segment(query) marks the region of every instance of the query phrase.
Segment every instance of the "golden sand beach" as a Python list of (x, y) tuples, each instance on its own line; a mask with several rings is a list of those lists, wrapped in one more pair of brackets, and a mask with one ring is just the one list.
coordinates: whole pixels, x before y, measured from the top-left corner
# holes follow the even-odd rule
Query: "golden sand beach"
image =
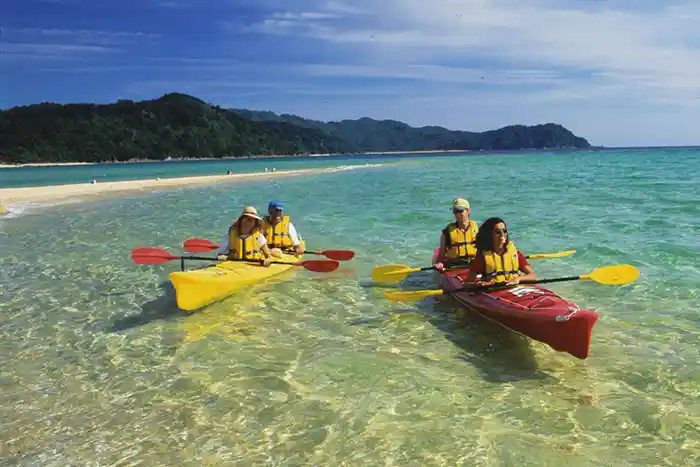
[(313, 168), (282, 171), (205, 176), (153, 179), (60, 185), (32, 187), (10, 188), (0, 189), (0, 214), (4, 214), (13, 204), (24, 203), (46, 203), (61, 200), (80, 200), (113, 194), (189, 186), (204, 185), (230, 182), (238, 180), (265, 179), (306, 174), (320, 173), (332, 170), (327, 168)]

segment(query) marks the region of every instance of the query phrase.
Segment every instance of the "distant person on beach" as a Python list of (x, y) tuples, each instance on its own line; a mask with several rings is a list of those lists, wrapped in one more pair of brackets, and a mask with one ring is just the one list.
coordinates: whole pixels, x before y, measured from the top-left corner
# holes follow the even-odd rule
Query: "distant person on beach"
[(289, 216), (283, 214), (284, 208), (283, 202), (279, 201), (271, 201), (268, 206), (268, 215), (263, 218), (263, 232), (270, 248), (277, 248), (283, 251), (292, 251), (298, 256), (303, 255), (304, 249), (301, 243), (301, 238), (291, 221)]
[(264, 266), (269, 266), (272, 256), (266, 240), (263, 234), (263, 220), (258, 216), (257, 211), (254, 207), (249, 206), (244, 208), (243, 212), (230, 227), (228, 233), (216, 251), (217, 259), (221, 261), (228, 259), (262, 260)]
[(231, 175), (232, 173), (233, 172), (229, 169), (227, 169), (226, 174), (227, 175)]
[[(477, 254), (471, 263), (467, 282), (474, 282), (478, 285), (485, 286), (496, 284), (516, 285), (524, 280), (536, 280), (536, 274), (526, 258), (509, 238), (508, 231), (504, 220), (494, 217), (486, 220), (480, 227), (476, 240)], [(481, 280), (477, 277), (481, 273)]]
[(457, 198), (453, 201), (452, 208), (453, 214), (455, 218), (455, 222), (450, 223), (441, 231), (439, 252), (434, 266), (439, 271), (443, 271), (446, 265), (453, 266), (469, 264), (476, 254), (476, 237), (479, 229), (475, 221), (470, 220), (470, 204), (465, 198)]

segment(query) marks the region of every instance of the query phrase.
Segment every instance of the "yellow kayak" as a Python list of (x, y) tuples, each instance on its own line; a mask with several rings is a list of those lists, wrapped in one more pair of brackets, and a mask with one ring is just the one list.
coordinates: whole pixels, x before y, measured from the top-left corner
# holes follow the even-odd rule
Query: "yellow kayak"
[[(261, 281), (289, 270), (295, 266), (280, 264), (272, 264), (267, 267), (252, 263), (232, 261), (223, 261), (204, 268), (187, 271), (178, 271), (170, 274), (169, 278), (175, 288), (178, 307), (186, 311), (198, 309), (232, 295), (244, 287)], [(299, 257), (283, 253), (280, 258), (274, 257), (274, 261), (281, 262), (295, 263), (301, 261)]]

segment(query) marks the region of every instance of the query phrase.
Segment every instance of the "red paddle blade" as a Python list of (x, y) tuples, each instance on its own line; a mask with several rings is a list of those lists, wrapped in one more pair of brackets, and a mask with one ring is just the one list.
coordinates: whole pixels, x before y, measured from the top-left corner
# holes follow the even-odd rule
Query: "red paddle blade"
[(181, 257), (172, 255), (165, 250), (157, 248), (138, 248), (131, 251), (131, 259), (137, 264), (161, 264), (175, 259), (179, 259)]
[(354, 256), (356, 252), (349, 250), (325, 250), (319, 253), (324, 255), (330, 259), (340, 261), (344, 261), (351, 260)]
[(218, 248), (220, 246), (208, 240), (203, 238), (193, 238), (185, 240), (183, 247), (185, 251), (190, 252), (206, 252), (211, 251)]
[(338, 261), (328, 260), (309, 260), (305, 261), (302, 261), (298, 263), (292, 263), (301, 266), (308, 270), (315, 272), (331, 272), (335, 270), (339, 267), (340, 263)]

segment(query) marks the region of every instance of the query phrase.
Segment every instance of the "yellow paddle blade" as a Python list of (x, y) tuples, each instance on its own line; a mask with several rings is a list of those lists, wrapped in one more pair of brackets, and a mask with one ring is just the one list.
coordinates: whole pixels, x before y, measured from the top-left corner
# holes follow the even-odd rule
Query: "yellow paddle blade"
[(527, 255), (528, 260), (529, 259), (548, 258), (556, 258), (568, 256), (573, 255), (578, 250), (570, 250), (561, 252), (553, 253), (549, 253), (537, 254)]
[(595, 269), (590, 273), (585, 275), (581, 275), (579, 279), (589, 279), (602, 284), (616, 285), (629, 283), (634, 281), (639, 277), (640, 273), (636, 267), (628, 264), (621, 265), (609, 266)]
[(445, 292), (442, 290), (418, 290), (416, 291), (394, 292), (385, 292), (384, 294), (387, 299), (394, 301), (408, 301), (419, 300), (431, 296), (437, 295), (441, 295)]
[(373, 281), (383, 283), (392, 283), (399, 282), (407, 277), (410, 273), (419, 270), (402, 264), (387, 264), (389, 265), (378, 266), (373, 269), (371, 275)]

